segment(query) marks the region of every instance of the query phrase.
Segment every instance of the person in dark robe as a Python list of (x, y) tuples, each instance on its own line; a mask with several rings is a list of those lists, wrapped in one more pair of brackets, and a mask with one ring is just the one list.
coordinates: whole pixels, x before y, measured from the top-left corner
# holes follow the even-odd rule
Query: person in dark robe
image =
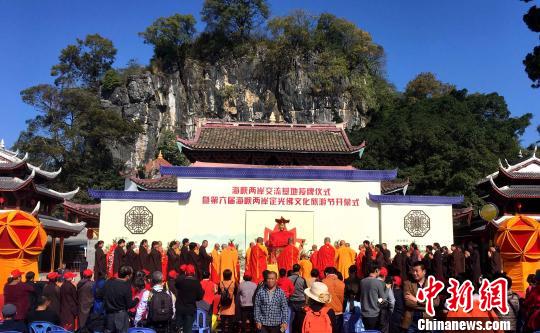
[(403, 278), (406, 274), (406, 266), (405, 262), (406, 258), (403, 257), (402, 254), (403, 249), (401, 245), (396, 245), (395, 248), (395, 255), (392, 262), (393, 275), (397, 275), (400, 276), (403, 281)]
[(201, 264), (202, 272), (207, 271), (205, 272), (210, 272), (210, 266), (212, 261), (212, 257), (208, 254), (206, 250), (208, 246), (208, 241), (204, 239), (199, 249), (199, 255), (201, 262)]
[(134, 271), (138, 271), (139, 269), (139, 261), (137, 253), (135, 251), (135, 244), (133, 241), (129, 241), (126, 246), (126, 250), (125, 265), (128, 266), (132, 267)]
[(446, 281), (447, 280), (448, 280), (450, 276), (450, 262), (451, 256), (449, 252), (449, 250), (447, 246), (442, 246), (441, 250), (442, 254), (443, 275)]
[(37, 303), (43, 292), (43, 289), (45, 285), (45, 283), (41, 281), (35, 281), (35, 273), (31, 271), (30, 271), (25, 274), (25, 283), (34, 289), (34, 292), (29, 294), (29, 309), (32, 310), (36, 308), (37, 304)]
[(65, 280), (60, 289), (60, 318), (61, 326), (70, 331), (75, 331), (75, 320), (78, 314), (78, 301), (77, 290), (75, 286), (72, 281), (78, 275), (72, 272), (66, 271), (63, 276)]
[(107, 276), (107, 270), (106, 255), (104, 251), (103, 250), (104, 242), (100, 239), (95, 245), (95, 261), (94, 272), (98, 275), (103, 276)]
[(149, 261), (149, 252), (150, 254), (148, 242), (145, 238), (140, 242), (138, 254), (139, 262), (139, 266), (140, 270), (146, 269), (146, 270), (150, 271), (151, 265)]
[(63, 278), (61, 278), (58, 273), (52, 272), (47, 275), (48, 283), (44, 287), (43, 292), (43, 296), (46, 296), (50, 301), (49, 309), (55, 312), (57, 316), (60, 316), (60, 288), (63, 283)]
[(162, 256), (160, 251), (159, 250), (159, 242), (157, 241), (153, 241), (151, 245), (152, 245), (152, 248), (149, 255), (149, 271), (152, 273), (156, 271), (162, 271)]
[(180, 251), (180, 259), (179, 264), (182, 265), (186, 264), (188, 263), (189, 243), (190, 243), (188, 238), (184, 238), (182, 241), (182, 245)]
[(197, 245), (196, 243), (192, 242), (190, 243), (189, 244), (189, 250), (187, 258), (187, 264), (190, 264), (194, 266), (195, 270), (195, 278), (199, 279), (200, 280), (202, 279), (202, 275), (201, 262), (199, 254), (196, 253)]
[(379, 268), (384, 267), (386, 267), (386, 259), (385, 261), (382, 245), (378, 244), (375, 246), (376, 256), (375, 260)]
[(435, 278), (440, 281), (444, 281), (443, 259), (443, 255), (442, 250), (439, 243), (434, 243), (433, 246), (434, 251), (432, 263), (432, 266)]
[(177, 271), (179, 270), (180, 262), (179, 242), (177, 241), (171, 241), (169, 245), (167, 252), (167, 272), (173, 271), (171, 270)]
[(390, 267), (391, 263), (392, 263), (391, 252), (387, 247), (387, 245), (386, 243), (382, 243), (382, 251), (386, 265), (386, 267)]
[(502, 273), (502, 265), (500, 253), (498, 248), (494, 246), (490, 247), (488, 252), (489, 262), (490, 272), (494, 277), (498, 274)]
[(482, 275), (480, 259), (480, 255), (478, 250), (478, 246), (475, 244), (470, 244), (468, 248), (469, 253), (468, 264), (468, 272), (470, 276), (475, 287), (479, 287), (480, 281), (480, 276)]
[(362, 271), (365, 277), (368, 275), (369, 267), (371, 267), (371, 263), (373, 259), (373, 252), (369, 240), (364, 240), (363, 244), (365, 251), (364, 256), (362, 260)]
[(464, 273), (465, 271), (465, 259), (464, 254), (460, 247), (455, 244), (451, 244), (451, 249), (452, 251), (450, 263), (451, 261), (451, 271), (450, 276), (452, 277), (456, 277)]
[(79, 309), (78, 313), (79, 315), (79, 319), (78, 323), (80, 328), (85, 327), (86, 322), (90, 314), (94, 300), (93, 290), (94, 284), (92, 280), (93, 272), (87, 269), (82, 272), (83, 278), (77, 283), (77, 297)]
[(117, 243), (117, 246), (114, 251), (113, 268), (113, 273), (116, 277), (120, 268), (121, 267), (125, 265), (126, 261), (126, 254), (125, 247), (126, 243), (124, 239), (120, 239)]
[(427, 245), (426, 248), (426, 252), (421, 260), (426, 270), (427, 274), (432, 275), (433, 275), (433, 248), (431, 245)]

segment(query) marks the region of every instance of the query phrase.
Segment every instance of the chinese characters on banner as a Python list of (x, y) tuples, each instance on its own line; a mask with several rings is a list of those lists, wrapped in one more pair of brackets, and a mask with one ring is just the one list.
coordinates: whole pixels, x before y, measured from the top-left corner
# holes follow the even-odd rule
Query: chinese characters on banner
[(250, 186), (232, 186), (231, 191), (228, 195), (206, 195), (201, 198), (204, 205), (268, 205), (291, 206), (340, 206), (347, 207), (360, 205), (360, 198), (346, 198), (333, 196), (330, 188), (325, 188), (315, 187), (311, 188), (297, 187), (272, 187)]
[[(483, 279), (479, 290), (479, 309), (482, 311), (489, 311), (496, 308), (503, 314), (508, 313), (507, 296), (507, 280), (503, 278), (499, 278), (491, 282), (487, 279)], [(473, 308), (473, 286), (472, 282), (468, 280), (460, 285), (456, 279), (450, 278), (449, 281), (450, 286), (446, 289), (450, 297), (446, 301), (446, 306), (449, 311), (457, 311), (460, 306), (464, 312), (470, 312)], [(432, 276), (428, 276), (425, 287), (419, 288), (416, 297), (418, 302), (425, 303), (426, 313), (430, 316), (435, 316), (434, 300), (444, 288), (444, 284), (440, 281), (438, 281)]]

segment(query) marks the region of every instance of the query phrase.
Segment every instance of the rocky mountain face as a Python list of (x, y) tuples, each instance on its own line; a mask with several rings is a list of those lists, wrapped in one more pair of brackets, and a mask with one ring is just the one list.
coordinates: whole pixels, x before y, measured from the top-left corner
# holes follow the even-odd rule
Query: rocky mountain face
[(269, 122), (272, 114), (278, 122), (311, 124), (312, 123), (345, 122), (348, 128), (359, 125), (365, 127), (367, 107), (365, 102), (355, 100), (346, 92), (333, 96), (318, 96), (308, 75), (310, 69), (308, 64), (296, 63), (293, 69), (285, 76), (280, 77), (267, 70), (263, 59), (257, 56), (220, 63), (210, 64), (188, 59), (182, 69), (173, 73), (149, 72), (129, 76), (123, 86), (117, 87), (102, 99), (103, 106), (128, 118), (141, 120), (145, 132), (140, 135), (133, 147), (113, 147), (114, 156), (126, 162), (126, 167), (136, 167), (155, 157), (160, 135), (168, 129), (185, 138), (193, 138), (199, 121), (206, 119), (222, 119), (226, 121), (251, 122)]

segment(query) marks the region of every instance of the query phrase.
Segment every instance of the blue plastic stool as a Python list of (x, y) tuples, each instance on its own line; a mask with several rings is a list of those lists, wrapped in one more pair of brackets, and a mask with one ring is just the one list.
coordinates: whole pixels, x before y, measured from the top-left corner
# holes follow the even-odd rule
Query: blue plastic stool
[(150, 328), (138, 327), (133, 327), (128, 329), (128, 333), (156, 333), (156, 331)]
[(61, 327), (53, 324), (49, 322), (41, 321), (36, 321), (29, 324), (29, 332), (32, 333), (49, 333), (52, 331), (70, 332)]
[(195, 319), (192, 326), (192, 330), (195, 332), (201, 333), (208, 332), (210, 333), (211, 329), (210, 326), (207, 326), (207, 314), (204, 310), (197, 308)]

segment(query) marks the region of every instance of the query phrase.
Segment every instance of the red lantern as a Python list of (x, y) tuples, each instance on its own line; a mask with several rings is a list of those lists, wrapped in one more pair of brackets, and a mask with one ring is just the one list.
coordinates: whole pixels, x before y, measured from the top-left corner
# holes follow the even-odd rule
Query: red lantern
[(0, 195), (0, 204), (3, 205), (5, 201), (4, 197), (1, 197)]
[(516, 208), (516, 210), (518, 213), (521, 212), (522, 206), (521, 202), (516, 202), (515, 206)]

